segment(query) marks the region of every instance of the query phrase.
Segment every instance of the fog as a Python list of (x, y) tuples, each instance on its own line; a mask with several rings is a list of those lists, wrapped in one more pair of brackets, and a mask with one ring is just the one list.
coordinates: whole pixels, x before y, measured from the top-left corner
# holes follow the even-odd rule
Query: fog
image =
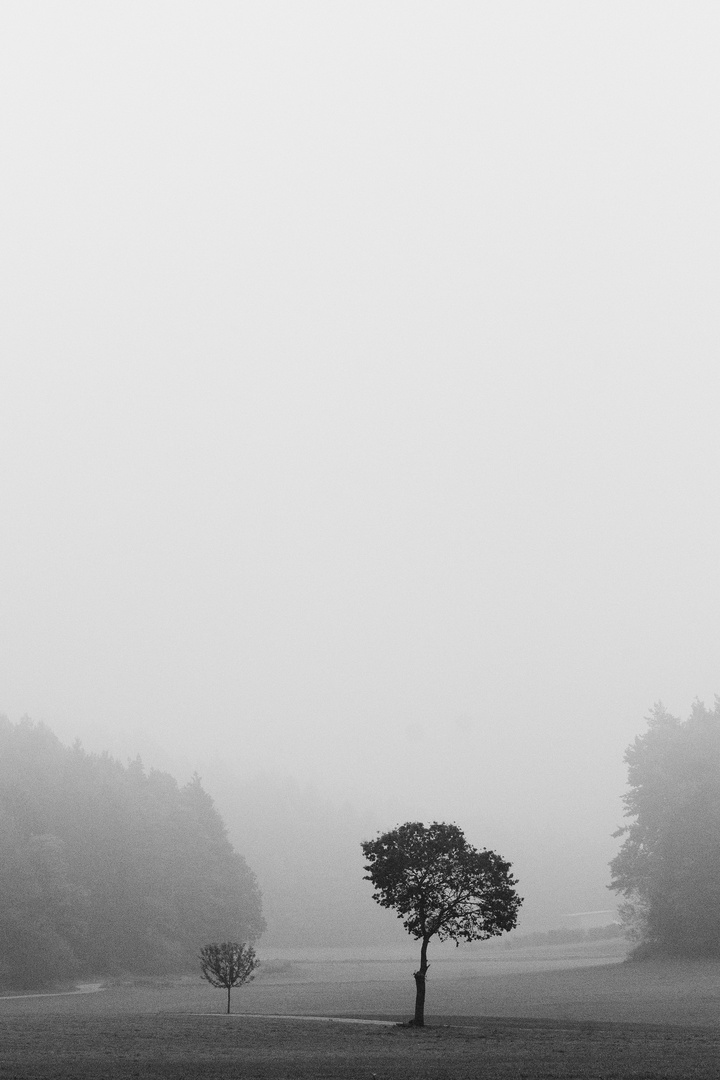
[(565, 913), (615, 904), (606, 887), (625, 782), (624, 752), (657, 698), (683, 717), (695, 696), (713, 702), (720, 640), (718, 369), (719, 11), (714, 4), (626, 3), (163, 3), (5, 3), (0, 14), (2, 293), (0, 416), (0, 713), (46, 722), (61, 738), (188, 776), (197, 768), (253, 865), (260, 864), (304, 800), (336, 836), (341, 817), (361, 876), (360, 838), (406, 819), (457, 820), (477, 845), (497, 846), (521, 877), (525, 925), (551, 925)]

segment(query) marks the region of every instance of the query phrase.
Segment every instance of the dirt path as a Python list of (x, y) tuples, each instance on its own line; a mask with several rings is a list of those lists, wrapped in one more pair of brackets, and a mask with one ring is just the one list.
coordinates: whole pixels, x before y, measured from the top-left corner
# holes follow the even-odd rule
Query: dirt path
[(193, 1014), (198, 1016), (203, 1015), (210, 1015), (214, 1016), (223, 1015), (233, 1018), (247, 1019), (249, 1018), (256, 1019), (320, 1021), (339, 1023), (390, 1026), (394, 1027), (398, 1026), (398, 1021), (363, 1018), (340, 1017), (336, 1016), (304, 1015), (279, 1014), (275, 1013), (267, 1014), (243, 1013), (212, 1013), (210, 1014)]
[(38, 993), (30, 993), (14, 995), (0, 995), (0, 1001), (7, 1000), (17, 1000), (33, 998), (64, 997), (78, 995), (95, 993), (104, 989), (102, 983), (98, 982), (96, 983), (82, 983), (74, 990), (54, 992)]

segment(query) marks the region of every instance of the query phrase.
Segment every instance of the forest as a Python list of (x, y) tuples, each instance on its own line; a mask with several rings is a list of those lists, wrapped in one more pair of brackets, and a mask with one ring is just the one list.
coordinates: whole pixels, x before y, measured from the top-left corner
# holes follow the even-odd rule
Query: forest
[(3, 716), (0, 720), (0, 970), (0, 988), (28, 989), (91, 975), (180, 972), (197, 966), (200, 947), (212, 940), (257, 940), (264, 928), (260, 891), (254, 874), (229, 841), (225, 825), (197, 774), (183, 787), (169, 774), (154, 769), (146, 772), (139, 758), (124, 765), (106, 754), (87, 754), (79, 743), (66, 748), (47, 727), (25, 719), (14, 725)]

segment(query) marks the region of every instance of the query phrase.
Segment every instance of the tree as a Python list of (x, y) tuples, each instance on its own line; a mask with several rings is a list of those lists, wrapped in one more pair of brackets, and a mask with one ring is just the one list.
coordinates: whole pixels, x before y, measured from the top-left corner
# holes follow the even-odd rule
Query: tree
[(232, 988), (250, 981), (254, 978), (254, 971), (259, 965), (254, 949), (244, 943), (224, 942), (219, 944), (215, 943), (203, 947), (200, 954), (202, 974), (214, 987), (227, 989), (227, 1013), (230, 1014), (230, 997)]
[(626, 837), (611, 866), (612, 888), (625, 898), (620, 913), (637, 945), (634, 955), (720, 956), (720, 701), (717, 697), (712, 712), (697, 700), (686, 722), (672, 715), (658, 702), (648, 718), (648, 730), (634, 741), (625, 754), (630, 789), (624, 797), (625, 816), (635, 820), (615, 833)]
[(515, 928), (521, 900), (513, 887), (518, 883), (510, 874), (511, 865), (489, 849), (477, 850), (468, 843), (462, 830), (456, 824), (409, 822), (362, 844), (362, 851), (367, 860), (365, 880), (371, 881), (375, 890), (373, 897), (381, 906), (395, 909), (407, 932), (421, 942), (420, 967), (414, 974), (417, 993), (413, 1026), (423, 1026), (429, 942), (434, 935), (440, 940), (467, 941), (487, 939)]

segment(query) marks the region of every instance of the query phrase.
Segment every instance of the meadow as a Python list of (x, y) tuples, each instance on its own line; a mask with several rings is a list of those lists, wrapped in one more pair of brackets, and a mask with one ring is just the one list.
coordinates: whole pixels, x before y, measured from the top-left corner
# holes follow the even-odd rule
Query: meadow
[[(177, 980), (115, 980), (93, 994), (0, 998), (0, 1078), (17, 1080), (151, 1077), (304, 1080), (312, 1077), (375, 1080), (472, 1080), (502, 1080), (566, 1078), (655, 1080), (686, 1077), (717, 1077), (720, 1072), (720, 963), (623, 963), (609, 942), (592, 950), (542, 949), (487, 957), (471, 954), (437, 957), (428, 992), (428, 1026), (421, 1031), (404, 1026), (412, 1007), (412, 956), (320, 951), (269, 957), (263, 977), (233, 993), (233, 1015), (224, 1015), (224, 994), (193, 977)], [(348, 1023), (311, 1018), (344, 1016), (392, 1023)]]

